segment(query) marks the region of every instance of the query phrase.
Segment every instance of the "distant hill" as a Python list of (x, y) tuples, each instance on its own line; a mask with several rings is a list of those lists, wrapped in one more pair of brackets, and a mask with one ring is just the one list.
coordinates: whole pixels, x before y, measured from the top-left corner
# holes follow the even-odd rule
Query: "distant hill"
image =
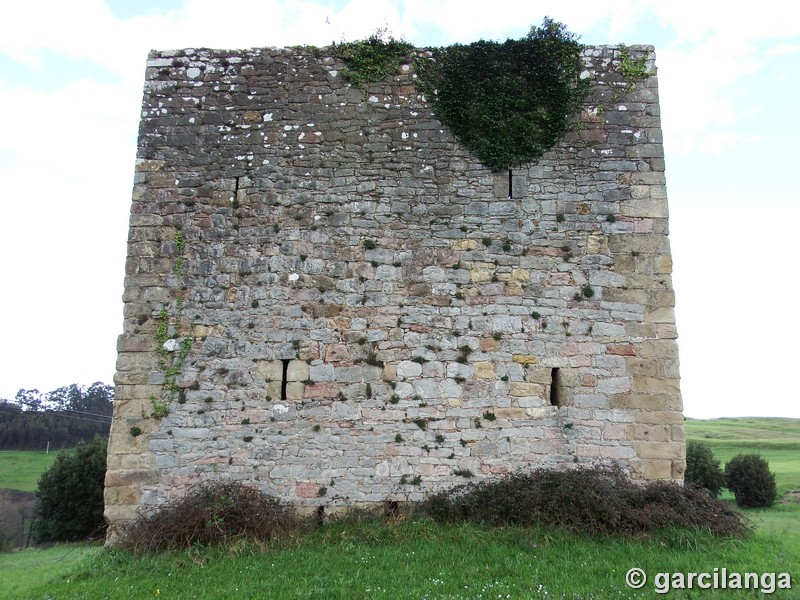
[(779, 491), (784, 492), (795, 489), (800, 489), (800, 419), (755, 417), (743, 417), (741, 418), (723, 418), (706, 420), (686, 419), (684, 424), (687, 438), (707, 443), (715, 455), (723, 464), (739, 453), (759, 453), (769, 462), (770, 470), (775, 473)]
[(49, 450), (74, 447), (80, 441), (89, 441), (98, 435), (107, 438), (110, 428), (114, 387), (98, 382), (87, 387), (74, 384), (43, 394), (36, 390), (20, 390), (14, 400), (0, 400), (0, 450)]

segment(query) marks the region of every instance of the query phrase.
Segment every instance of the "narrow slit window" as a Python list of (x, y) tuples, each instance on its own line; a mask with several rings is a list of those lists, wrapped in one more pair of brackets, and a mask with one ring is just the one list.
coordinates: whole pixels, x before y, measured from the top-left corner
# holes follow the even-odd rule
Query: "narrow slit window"
[(281, 392), (281, 400), (286, 400), (287, 398), (288, 369), (290, 361), (289, 359), (283, 359), (282, 362)]
[(549, 400), (551, 405), (557, 407), (561, 406), (561, 398), (560, 379), (559, 368), (553, 368), (551, 371), (551, 376), (550, 395)]
[(508, 175), (508, 199), (513, 199), (513, 171), (509, 168)]

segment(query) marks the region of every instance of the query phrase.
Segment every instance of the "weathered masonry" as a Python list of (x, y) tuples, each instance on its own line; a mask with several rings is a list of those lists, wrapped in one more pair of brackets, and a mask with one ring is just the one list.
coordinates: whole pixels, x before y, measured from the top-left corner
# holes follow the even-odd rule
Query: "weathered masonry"
[[(324, 49), (187, 50), (151, 53), (148, 61), (131, 216), (125, 291), (124, 334), (119, 338), (115, 406), (106, 480), (106, 515), (113, 526), (178, 494), (199, 480), (224, 477), (249, 482), (304, 507), (337, 507), (394, 500), (420, 500), (428, 490), (528, 467), (617, 462), (636, 479), (683, 479), (684, 447), (665, 183), (656, 76), (630, 83), (621, 74), (617, 47), (591, 47), (583, 55), (596, 87), (573, 132), (532, 165), (496, 174), (479, 164), (440, 123), (414, 87), (411, 64), (383, 82), (359, 90), (342, 79), (340, 62)], [(652, 48), (639, 46), (630, 51), (653, 63)]]

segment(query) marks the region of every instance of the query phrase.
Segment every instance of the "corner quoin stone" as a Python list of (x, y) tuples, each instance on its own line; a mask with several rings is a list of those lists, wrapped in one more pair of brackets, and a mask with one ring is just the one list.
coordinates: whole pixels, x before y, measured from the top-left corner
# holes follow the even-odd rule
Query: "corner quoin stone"
[[(621, 75), (618, 47), (586, 47), (583, 59), (596, 87), (578, 116), (579, 126), (539, 160), (509, 173), (490, 173), (462, 147), (414, 88), (411, 61), (385, 80), (356, 90), (340, 76), (344, 66), (327, 48), (153, 51), (147, 63), (132, 203), (124, 300), (105, 498), (110, 543), (125, 521), (181, 495), (194, 483), (223, 477), (254, 485), (305, 508), (341, 508), (390, 500), (419, 501), (429, 492), (463, 482), (453, 472), (467, 468), (478, 477), (539, 466), (559, 468), (615, 461), (635, 479), (682, 479), (685, 464), (664, 176), (656, 76), (628, 85)], [(629, 48), (655, 71), (652, 47)]]

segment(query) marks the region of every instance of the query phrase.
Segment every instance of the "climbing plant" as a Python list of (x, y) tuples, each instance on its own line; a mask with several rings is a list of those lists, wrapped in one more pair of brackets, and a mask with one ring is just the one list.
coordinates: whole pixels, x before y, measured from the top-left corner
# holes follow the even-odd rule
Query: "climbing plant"
[[(152, 396), (150, 400), (152, 408), (151, 417), (161, 419), (169, 415), (169, 404), (173, 401), (180, 398), (180, 388), (178, 380), (187, 356), (192, 346), (192, 336), (187, 336), (171, 342), (170, 333), (170, 315), (166, 307), (161, 309), (156, 322), (155, 339), (159, 353), (158, 366), (163, 374), (163, 380), (160, 398)], [(178, 278), (184, 278), (185, 264), (186, 241), (178, 230), (175, 237), (176, 257), (172, 267), (172, 273)], [(183, 287), (175, 303), (175, 311), (174, 320), (176, 329), (181, 329), (183, 325), (184, 293)]]
[[(503, 42), (482, 41), (436, 48), (414, 60), (417, 89), (426, 96), (439, 120), (449, 127), (458, 140), (485, 165), (496, 172), (532, 162), (558, 142), (569, 129), (571, 121), (591, 89), (591, 81), (580, 76), (583, 69), (582, 46), (563, 24), (546, 17), (540, 27), (532, 27), (525, 38)], [(397, 70), (402, 60), (410, 55), (413, 47), (410, 43), (385, 37), (385, 31), (380, 31), (365, 40), (334, 45), (334, 51), (345, 63), (344, 76), (355, 86), (382, 80)], [(639, 64), (630, 60), (624, 64), (640, 69)]]
[(581, 56), (582, 46), (563, 24), (545, 18), (541, 27), (532, 27), (528, 35), (521, 39), (502, 42), (484, 41), (433, 49), (429, 60), (421, 57), (415, 63), (418, 86), (428, 99), (438, 119), (449, 127), (462, 144), (485, 165), (496, 172), (533, 161), (558, 142), (569, 129), (571, 117), (576, 113), (591, 88), (591, 81), (580, 77), (583, 66)]
[(635, 87), (637, 81), (640, 81), (655, 75), (655, 70), (650, 70), (647, 65), (649, 57), (649, 52), (644, 52), (637, 57), (633, 57), (629, 48), (625, 44), (620, 44), (619, 49), (619, 63), (618, 68), (624, 80), (624, 87), (616, 92), (612, 98), (612, 102), (618, 101)]
[(355, 86), (361, 86), (370, 82), (382, 81), (399, 67), (401, 60), (409, 55), (414, 45), (401, 40), (396, 40), (390, 37), (384, 41), (385, 30), (380, 30), (364, 40), (343, 43), (334, 45), (334, 53), (344, 60), (346, 67), (341, 74)]

